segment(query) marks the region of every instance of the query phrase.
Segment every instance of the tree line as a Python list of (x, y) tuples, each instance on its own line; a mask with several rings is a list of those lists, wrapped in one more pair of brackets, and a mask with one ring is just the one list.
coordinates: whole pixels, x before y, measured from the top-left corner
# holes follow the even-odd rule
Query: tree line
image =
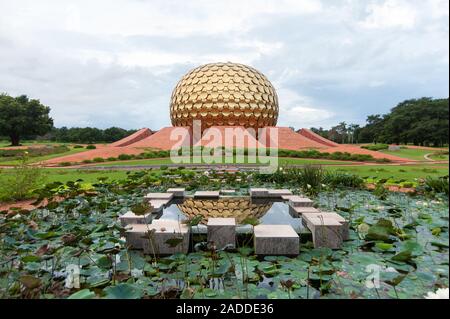
[(19, 146), (22, 139), (33, 140), (37, 139), (74, 143), (88, 143), (113, 142), (121, 139), (137, 131), (135, 130), (128, 130), (117, 127), (112, 127), (105, 129), (101, 129), (90, 127), (86, 127), (82, 128), (78, 127), (69, 128), (65, 127), (57, 128), (53, 127), (53, 120), (50, 116), (50, 107), (43, 105), (38, 99), (31, 99), (24, 95), (13, 97), (4, 93), (0, 95), (0, 139), (9, 139), (12, 146)]
[[(388, 113), (383, 115), (368, 115), (365, 126), (342, 122), (328, 130), (321, 128), (310, 128), (316, 133), (337, 143), (386, 143), (443, 146), (449, 144), (449, 99), (436, 99), (425, 97), (418, 99), (412, 99), (401, 102)], [(43, 139), (61, 142), (80, 143), (86, 143), (113, 142), (121, 139), (135, 132), (137, 130), (128, 130), (116, 127), (101, 129), (89, 127), (81, 128), (77, 127), (69, 128), (65, 127), (57, 128), (53, 127), (53, 119), (49, 116), (50, 107), (41, 104), (39, 100), (29, 98), (25, 95), (12, 97), (4, 93), (0, 95), (0, 138), (8, 138), (13, 146), (19, 145), (21, 139)]]
[(339, 143), (376, 143), (399, 144), (411, 144), (425, 146), (443, 146), (449, 144), (449, 99), (435, 99), (427, 97), (417, 99), (411, 99), (403, 101), (393, 108), (386, 114), (382, 114), (369, 115), (364, 126), (342, 122), (328, 130), (321, 128), (311, 128), (312, 131), (326, 138)]

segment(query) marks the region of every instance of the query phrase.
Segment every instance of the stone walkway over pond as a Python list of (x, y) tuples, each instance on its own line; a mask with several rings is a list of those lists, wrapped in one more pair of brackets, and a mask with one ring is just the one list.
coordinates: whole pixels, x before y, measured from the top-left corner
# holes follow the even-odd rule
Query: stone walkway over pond
[[(122, 226), (126, 227), (125, 236), (128, 245), (134, 249), (143, 249), (146, 254), (168, 255), (179, 252), (185, 253), (189, 251), (190, 238), (192, 228), (180, 221), (154, 218), (174, 200), (182, 201), (188, 197), (184, 188), (172, 188), (163, 193), (149, 193), (144, 198), (149, 205), (149, 211), (142, 215), (137, 215), (130, 211), (119, 217)], [(294, 219), (300, 219), (302, 224), (311, 232), (314, 248), (327, 247), (333, 249), (339, 249), (344, 241), (349, 238), (349, 222), (335, 212), (323, 212), (313, 206), (314, 202), (309, 198), (294, 194), (287, 189), (249, 188), (250, 200), (274, 200), (282, 202), (288, 205), (289, 213)], [(258, 255), (285, 255), (290, 256), (299, 254), (300, 237), (291, 225), (277, 224), (262, 224), (252, 227), (254, 252)], [(237, 240), (236, 233), (237, 223), (235, 218), (216, 218), (211, 217), (206, 221), (207, 237), (208, 243), (218, 250), (236, 248)], [(230, 197), (233, 192), (211, 191), (198, 191), (189, 197), (216, 200), (223, 196)]]

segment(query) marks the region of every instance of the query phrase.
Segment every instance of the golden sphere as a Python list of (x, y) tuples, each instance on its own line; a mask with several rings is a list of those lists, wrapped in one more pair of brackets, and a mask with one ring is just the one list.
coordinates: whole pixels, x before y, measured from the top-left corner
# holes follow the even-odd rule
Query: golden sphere
[(195, 68), (182, 77), (173, 91), (170, 104), (170, 113), (172, 126), (185, 126), (189, 127), (193, 125), (193, 120), (201, 120), (202, 129), (214, 126), (240, 126), (256, 128), (276, 125), (279, 111), (277, 94), (273, 86), (265, 76), (253, 68), (242, 64), (229, 63), (212, 63)]

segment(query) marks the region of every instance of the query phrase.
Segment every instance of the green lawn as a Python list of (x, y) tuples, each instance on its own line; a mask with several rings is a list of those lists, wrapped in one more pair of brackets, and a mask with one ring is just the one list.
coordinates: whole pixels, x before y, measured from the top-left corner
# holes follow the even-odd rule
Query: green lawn
[[(84, 182), (88, 183), (92, 183), (96, 182), (98, 177), (108, 177), (109, 180), (118, 179), (122, 179), (126, 178), (126, 170), (117, 170), (97, 171), (83, 170), (63, 169), (59, 169), (43, 168), (46, 183), (57, 181), (63, 182), (64, 183), (68, 181), (74, 181), (78, 179), (83, 179)], [(0, 183), (8, 177), (14, 171), (11, 169), (2, 169), (0, 172)]]
[(327, 167), (327, 169), (336, 171), (345, 172), (356, 174), (362, 177), (385, 178), (404, 179), (408, 181), (413, 181), (418, 178), (424, 178), (428, 176), (435, 177), (443, 176), (449, 174), (449, 169), (440, 165), (408, 165), (400, 166), (378, 165), (369, 166), (369, 165), (364, 166), (331, 167)]
[[(325, 168), (329, 170), (345, 172), (356, 174), (362, 177), (385, 178), (404, 179), (408, 181), (413, 181), (418, 178), (424, 178), (428, 176), (436, 177), (440, 176), (449, 175), (449, 168), (441, 165), (416, 165), (400, 166), (378, 165), (356, 165), (354, 166), (330, 166)], [(93, 183), (97, 181), (98, 177), (108, 177), (109, 180), (126, 178), (126, 170), (115, 170), (112, 167), (111, 170), (101, 171), (86, 170), (80, 169), (79, 170), (59, 168), (42, 168), (46, 178), (46, 182), (60, 181), (61, 182), (74, 181), (78, 179), (82, 179), (87, 183)], [(12, 173), (12, 169), (0, 169), (0, 183)]]
[(425, 160), (424, 155), (428, 154), (433, 152), (434, 151), (419, 149), (415, 149), (408, 148), (404, 149), (400, 149), (399, 151), (393, 151), (385, 150), (379, 151), (379, 152), (400, 157), (415, 160)]
[(431, 159), (439, 161), (448, 161), (449, 159), (449, 155), (447, 154), (448, 155), (440, 154), (436, 154), (429, 156)]
[[(51, 145), (55, 144), (62, 145), (70, 145), (75, 143), (68, 143), (52, 141), (44, 140), (22, 140), (24, 141), (20, 141), (21, 146), (26, 146), (45, 145)], [(0, 148), (3, 147), (11, 147), (11, 144), (9, 140), (0, 140)]]
[[(42, 156), (30, 157), (28, 161), (30, 163), (35, 163), (55, 158), (87, 151), (87, 149), (83, 148), (75, 148), (71, 147), (69, 151), (61, 153), (58, 153), (46, 155)], [(21, 160), (11, 160), (8, 158), (0, 158), (0, 165), (9, 165), (13, 166), (21, 164)]]
[[(157, 159), (129, 160), (130, 161), (119, 161), (105, 162), (99, 163), (94, 166), (112, 166), (110, 167), (119, 166), (130, 166), (153, 165), (163, 165), (174, 164), (170, 158), (159, 158)], [(343, 161), (336, 161), (316, 159), (289, 158), (288, 158), (279, 158), (279, 165), (292, 165), (317, 164), (315, 165), (349, 164), (349, 162)], [(206, 164), (203, 160), (201, 163), (191, 163), (194, 164)], [(189, 164), (189, 162), (178, 164), (180, 165)], [(244, 163), (249, 164), (246, 158)], [(265, 161), (259, 164), (267, 164)]]

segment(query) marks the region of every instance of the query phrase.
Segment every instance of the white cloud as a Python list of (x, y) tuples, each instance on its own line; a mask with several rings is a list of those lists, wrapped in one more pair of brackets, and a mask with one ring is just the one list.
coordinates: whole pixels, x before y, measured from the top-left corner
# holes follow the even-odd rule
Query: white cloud
[(57, 125), (85, 125), (159, 128), (169, 124), (168, 104), (173, 87), (186, 71), (201, 64), (219, 61), (231, 61), (252, 65), (268, 76), (277, 89), (281, 105), (279, 125), (302, 127), (331, 125), (341, 120), (362, 120), (369, 114), (385, 112), (403, 99), (421, 96), (448, 97), (449, 35), (447, 0), (335, 0), (241, 0), (219, 1), (204, 0), (182, 1), (103, 0), (91, 1), (24, 0), (10, 1), (0, 0), (0, 12), (6, 12), (0, 20), (0, 92), (29, 95), (40, 99), (50, 106)]
[(320, 107), (315, 106), (310, 98), (300, 95), (294, 91), (284, 88), (279, 88), (277, 91), (279, 98), (280, 105), (278, 125), (285, 126), (292, 126), (297, 129), (302, 128), (308, 128), (312, 126), (321, 126), (329, 124), (330, 119), (334, 117), (334, 113)]
[(410, 29), (415, 25), (417, 15), (416, 10), (408, 1), (396, 0), (388, 0), (380, 4), (369, 4), (367, 8), (369, 14), (365, 20), (361, 24), (361, 26), (371, 29), (384, 28), (398, 27)]

